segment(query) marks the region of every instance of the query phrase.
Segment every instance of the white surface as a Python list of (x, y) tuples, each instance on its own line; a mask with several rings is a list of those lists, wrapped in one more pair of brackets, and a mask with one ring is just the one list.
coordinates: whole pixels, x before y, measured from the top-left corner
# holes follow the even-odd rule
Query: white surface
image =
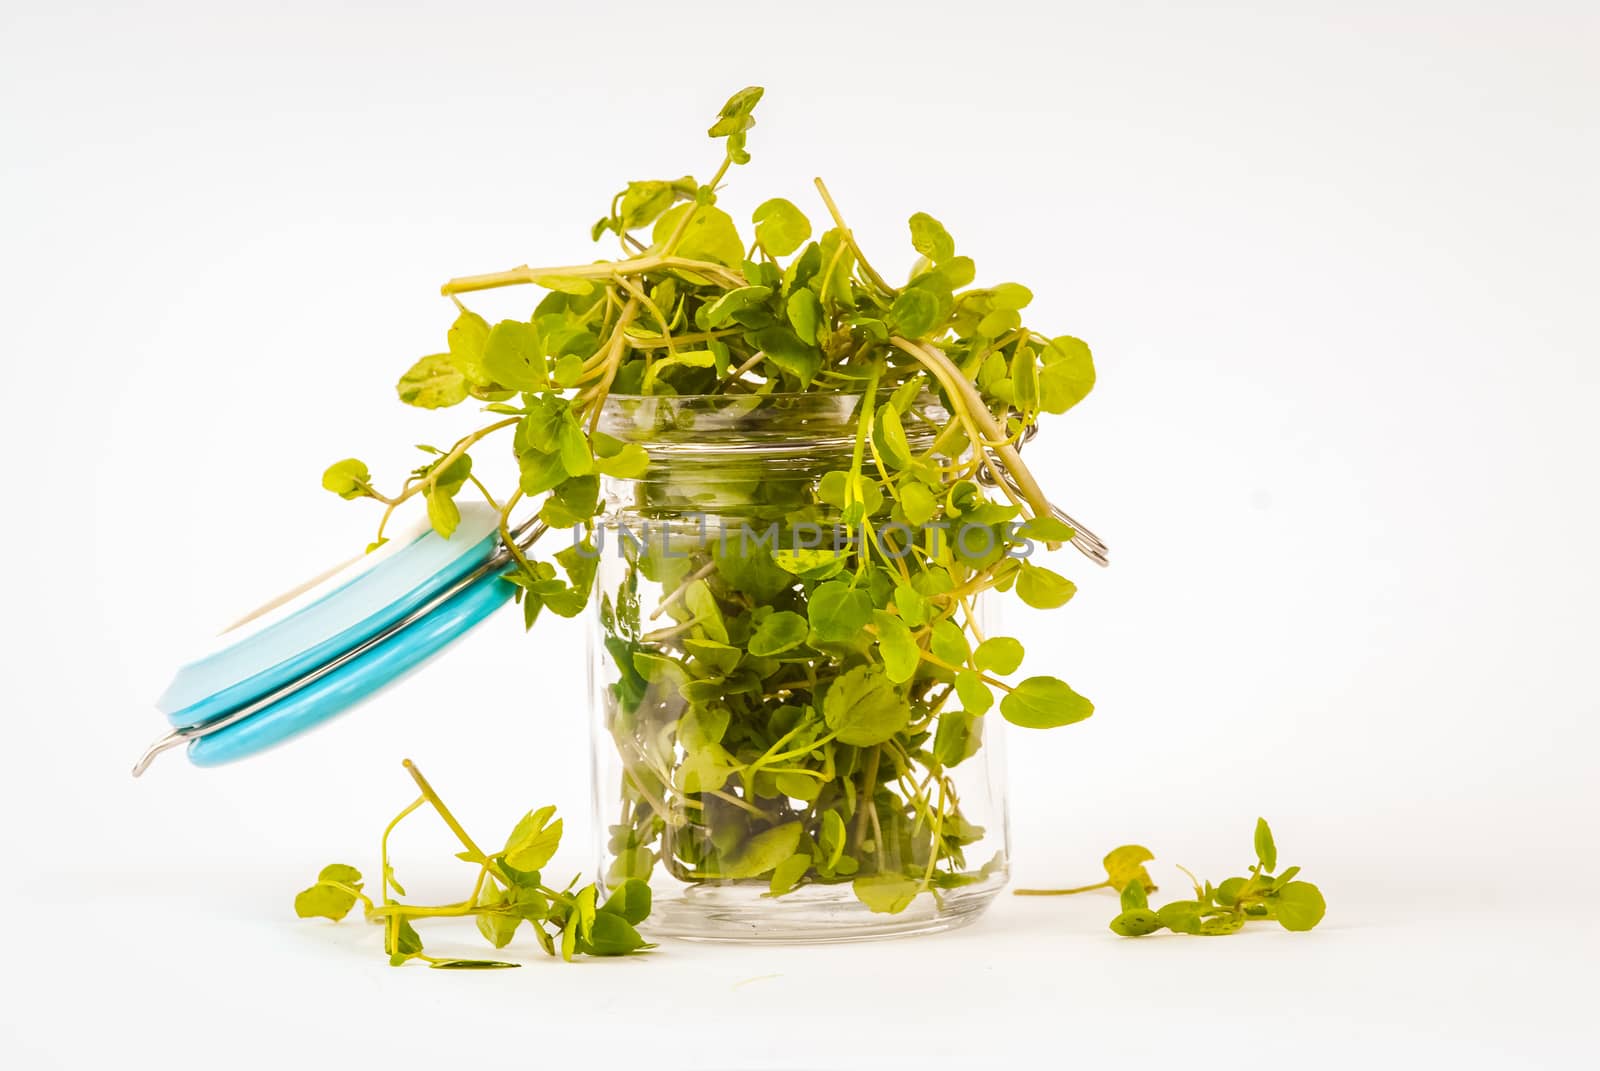
[[(1014, 1057), (1056, 1066), (1158, 1058), (1192, 1067), (1452, 1059), (1461, 1065), (1581, 1065), (1592, 1051), (1595, 843), (1596, 476), (1597, 22), (1589, 4), (1045, 5), (648, 6), (630, 33), (622, 4), (436, 7), (7, 4), (0, 25), (5, 504), (7, 756), (0, 792), (6, 949), (0, 1052), (8, 1066), (201, 1065), (445, 1056), (681, 1067), (827, 1067)], [(1029, 451), (1048, 488), (1112, 544), (1111, 571), (1061, 559), (1083, 590), (1064, 612), (1012, 617), (1036, 667), (1061, 674), (1100, 705), (1087, 724), (1012, 742), (1014, 840), (1022, 885), (1091, 879), (1106, 848), (1133, 839), (1212, 875), (1243, 865), (1258, 812), (1332, 905), (1316, 934), (1124, 942), (1105, 932), (1109, 903), (1007, 900), (976, 928), (948, 937), (814, 951), (671, 948), (652, 959), (477, 976), (382, 967), (369, 932), (293, 922), (288, 900), (328, 860), (372, 867), (378, 829), (410, 797), (398, 759), (410, 754), (487, 839), (528, 806), (555, 801), (568, 816), (567, 866), (588, 860), (581, 628), (552, 621), (530, 642), (507, 615), (397, 694), (287, 750), (236, 768), (200, 773), (169, 757), (137, 784), (125, 769), (162, 724), (148, 705), (194, 636), (368, 541), (377, 513), (319, 490), (322, 466), (355, 453), (392, 481), (415, 463), (409, 443), (450, 439), (467, 417), (406, 410), (391, 385), (414, 357), (441, 349), (451, 310), (436, 288), (450, 274), (590, 256), (586, 227), (626, 179), (707, 172), (716, 161), (703, 131), (726, 94), (751, 81), (769, 86), (729, 208), (785, 194), (819, 218), (808, 179), (821, 172), (881, 268), (904, 270), (910, 212), (939, 215), (986, 280), (1021, 279), (1038, 294), (1030, 319), (1095, 346), (1101, 388)], [(489, 315), (526, 310), (528, 294), (481, 301)], [(431, 861), (446, 847), (419, 835), (400, 854)]]

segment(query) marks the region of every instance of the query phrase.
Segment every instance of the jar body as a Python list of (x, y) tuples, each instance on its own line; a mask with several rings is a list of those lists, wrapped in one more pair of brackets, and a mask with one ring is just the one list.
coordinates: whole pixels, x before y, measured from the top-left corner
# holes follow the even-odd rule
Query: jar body
[[(920, 558), (895, 558), (896, 540), (870, 531), (890, 513), (845, 515), (859, 524), (843, 525), (827, 476), (857, 466), (856, 396), (800, 396), (613, 399), (600, 430), (646, 448), (650, 467), (638, 479), (605, 481), (603, 513), (585, 551), (597, 557), (590, 651), (599, 881), (610, 888), (631, 877), (651, 883), (653, 934), (712, 940), (825, 942), (934, 931), (975, 918), (1007, 881), (1008, 838), (1001, 722), (961, 710), (948, 660), (903, 650), (887, 660), (878, 645), (898, 583), (908, 603)], [(952, 625), (945, 623), (941, 650), (950, 655)], [(927, 621), (918, 650), (926, 649), (936, 622)], [(962, 599), (963, 614), (982, 614), (972, 600)]]

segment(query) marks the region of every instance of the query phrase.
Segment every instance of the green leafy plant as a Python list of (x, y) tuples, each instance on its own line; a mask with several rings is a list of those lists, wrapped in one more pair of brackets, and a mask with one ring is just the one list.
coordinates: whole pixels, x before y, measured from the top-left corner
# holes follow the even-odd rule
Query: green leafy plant
[[(492, 419), (427, 456), (394, 493), (379, 492), (364, 462), (346, 458), (323, 474), (329, 492), (383, 504), (375, 547), (398, 506), (421, 497), (434, 530), (447, 538), (460, 520), (456, 497), (470, 488), (496, 508), (508, 544), (514, 511), (533, 509), (550, 528), (586, 532), (601, 507), (602, 480), (635, 480), (654, 465), (643, 446), (601, 431), (601, 413), (610, 397), (653, 398), (670, 427), (695, 415), (686, 398), (712, 396), (735, 406), (807, 392), (857, 397), (853, 450), (805, 484), (764, 481), (759, 473), (726, 470), (716, 478), (748, 518), (863, 532), (864, 539), (842, 549), (699, 547), (680, 557), (635, 549), (623, 581), (600, 597), (613, 673), (608, 721), (626, 766), (608, 886), (646, 877), (659, 865), (681, 880), (765, 882), (774, 897), (806, 884), (848, 882), (872, 911), (903, 911), (915, 896), (987, 879), (1004, 860), (970, 864), (964, 854), (985, 832), (965, 816), (950, 772), (979, 751), (989, 710), (1027, 729), (1068, 725), (1091, 716), (1093, 704), (1056, 676), (1013, 678), (1025, 654), (1018, 640), (982, 634), (972, 603), (986, 591), (1012, 592), (1027, 605), (1053, 610), (1074, 597), (1073, 582), (1026, 555), (1038, 543), (1053, 551), (1072, 539), (1020, 454), (1042, 415), (1067, 412), (1096, 381), (1090, 348), (1072, 335), (1046, 335), (1022, 323), (1033, 293), (1014, 281), (975, 286), (976, 268), (939, 221), (920, 211), (909, 218), (910, 248), (918, 256), (904, 282), (892, 283), (869, 262), (821, 179), (815, 185), (831, 224), (816, 237), (806, 213), (783, 197), (761, 202), (748, 240), (717, 201), (722, 180), (750, 158), (746, 145), (761, 88), (735, 93), (708, 129), (723, 151), (713, 177), (630, 181), (590, 231), (621, 245), (618, 258), (459, 277), (442, 287), (458, 309), (443, 350), (420, 358), (397, 383), (401, 401), (428, 410), (478, 403)], [(586, 536), (545, 562), (516, 547), (509, 573), (529, 628), (544, 611), (571, 618), (591, 604), (596, 550)], [(546, 291), (528, 319), (491, 323), (462, 304), (465, 295), (519, 284)], [(473, 472), (472, 452), (492, 437), (507, 441), (519, 471), (517, 486), (491, 492)], [(666, 516), (695, 502), (697, 491), (656, 472), (638, 490), (643, 510)], [(662, 595), (652, 610), (641, 602), (651, 586)]]
[[(521, 964), (494, 960), (434, 957), (426, 953), (412, 920), (473, 917), (481, 934), (497, 949), (506, 947), (526, 922), (545, 952), (571, 962), (575, 955), (613, 956), (651, 949), (634, 928), (651, 913), (651, 890), (643, 881), (623, 881), (603, 900), (594, 884), (577, 888), (577, 878), (559, 891), (542, 883), (540, 872), (559, 846), (563, 825), (552, 806), (528, 813), (515, 825), (501, 850), (487, 855), (468, 834), (412, 762), (403, 763), (422, 793), (390, 822), (380, 841), (380, 892), (376, 901), (366, 893), (361, 871), (342, 863), (323, 867), (315, 883), (295, 896), (294, 907), (298, 917), (342, 920), (359, 901), (368, 920), (383, 925), (384, 949), (394, 967), (416, 959), (438, 969), (488, 969), (517, 967)], [(404, 903), (390, 896), (390, 891), (406, 896), (390, 864), (388, 838), (402, 820), (425, 805), (432, 808), (465, 848), (456, 857), (478, 868), (469, 896), (456, 903), (429, 906)]]
[(1134, 844), (1113, 850), (1105, 859), (1108, 880), (1076, 888), (1015, 890), (1018, 896), (1072, 895), (1109, 887), (1119, 893), (1121, 911), (1108, 925), (1115, 934), (1132, 937), (1145, 936), (1163, 929), (1186, 935), (1211, 936), (1237, 933), (1250, 921), (1274, 921), (1289, 931), (1309, 931), (1322, 921), (1327, 908), (1323, 896), (1316, 884), (1295, 880), (1301, 868), (1291, 866), (1275, 877), (1277, 854), (1275, 841), (1265, 818), (1258, 818), (1253, 841), (1257, 860), (1246, 876), (1231, 877), (1218, 884), (1202, 882), (1181, 866), (1194, 885), (1194, 898), (1172, 901), (1154, 910), (1147, 895), (1157, 890), (1143, 865), (1155, 857), (1148, 849)]

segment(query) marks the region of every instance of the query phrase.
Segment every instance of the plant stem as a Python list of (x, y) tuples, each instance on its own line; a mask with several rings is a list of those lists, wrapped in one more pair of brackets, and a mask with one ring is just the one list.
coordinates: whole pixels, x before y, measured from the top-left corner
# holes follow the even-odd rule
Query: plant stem
[(405, 758), (403, 765), (416, 783), (425, 798), (435, 809), (445, 823), (469, 852), (482, 859), (488, 859), (456, 819), (412, 761)]
[(1099, 889), (1112, 887), (1111, 882), (1107, 880), (1096, 884), (1073, 888), (1057, 889), (1020, 889), (1014, 890), (1014, 895), (1025, 896), (1049, 896), (1074, 895)]
[(871, 749), (862, 777), (862, 785), (852, 842), (858, 850), (863, 842), (869, 812), (875, 810), (875, 791), (881, 755), (881, 748), (876, 746)]
[(835, 202), (821, 178), (817, 177), (813, 181), (844, 240), (854, 252), (859, 266), (868, 280), (885, 292), (892, 295), (897, 292), (868, 262), (850, 230), (845, 223)]
[[(953, 399), (959, 394), (968, 417), (981, 433), (971, 445), (974, 451), (982, 455), (988, 464), (987, 447), (991, 445), (1017, 483), (1036, 516), (1049, 516), (1052, 509), (1050, 502), (1008, 438), (996, 424), (971, 381), (962, 376), (946, 356), (935, 348), (892, 335), (890, 342), (920, 362), (938, 377)], [(1009, 492), (1002, 480), (1001, 487)]]
[(747, 284), (744, 278), (723, 265), (681, 257), (662, 255), (650, 255), (619, 261), (605, 261), (584, 265), (532, 268), (525, 265), (508, 270), (453, 278), (441, 286), (441, 293), (447, 296), (517, 285), (536, 284), (542, 279), (556, 277), (592, 279), (606, 279), (619, 274), (637, 275), (664, 269), (679, 269), (707, 277), (727, 289), (734, 289)]
[(604, 374), (600, 382), (589, 389), (594, 392), (590, 397), (590, 408), (589, 431), (592, 436), (597, 427), (605, 401), (620, 365), (622, 356), (627, 347), (626, 336), (626, 327), (634, 319), (640, 306), (637, 298), (630, 297), (623, 309), (613, 329), (605, 351)]

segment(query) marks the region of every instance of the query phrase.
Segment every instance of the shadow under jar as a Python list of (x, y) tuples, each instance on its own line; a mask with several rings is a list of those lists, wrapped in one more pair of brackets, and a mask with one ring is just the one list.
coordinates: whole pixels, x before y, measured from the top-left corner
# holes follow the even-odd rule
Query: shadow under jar
[[(602, 883), (613, 887), (629, 877), (649, 880), (654, 900), (652, 934), (711, 940), (829, 942), (938, 931), (974, 919), (1006, 883), (1008, 839), (1000, 722), (962, 712), (947, 662), (983, 633), (982, 608), (972, 599), (927, 599), (918, 649), (947, 655), (899, 653), (897, 673), (887, 672), (878, 639), (881, 618), (903, 584), (902, 603), (937, 595), (950, 573), (926, 569), (927, 551), (950, 533), (896, 522), (892, 497), (851, 491), (850, 471), (879, 475), (859, 421), (862, 397), (845, 393), (754, 396), (612, 397), (604, 406), (598, 430), (646, 450), (649, 468), (637, 479), (607, 478), (592, 540), (598, 560), (590, 646), (596, 818)], [(927, 451), (950, 418), (936, 400), (924, 396), (903, 418), (912, 452)]]

